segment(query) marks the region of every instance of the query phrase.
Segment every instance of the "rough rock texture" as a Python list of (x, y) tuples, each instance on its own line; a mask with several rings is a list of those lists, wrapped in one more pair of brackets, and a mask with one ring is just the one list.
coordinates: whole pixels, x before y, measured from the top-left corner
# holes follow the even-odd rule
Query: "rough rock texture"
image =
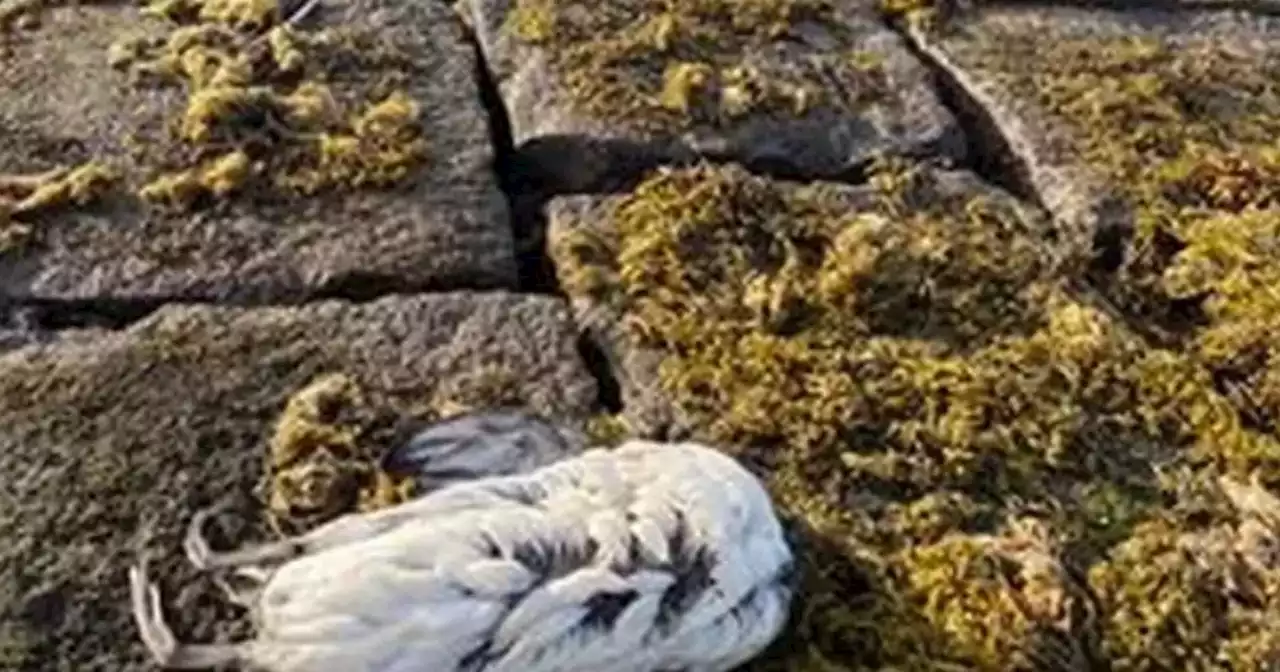
[(416, 298), (390, 298), (358, 305), (329, 301), (292, 309), (167, 308), (128, 329), (87, 343), (30, 347), (0, 355), (0, 535), (7, 541), (0, 553), (0, 668), (7, 670), (142, 670), (146, 667), (129, 614), (125, 570), (143, 545), (154, 555), (178, 632), (201, 639), (229, 633), (235, 615), (203, 585), (180, 594), (174, 587), (193, 579), (181, 556), (181, 531), (194, 510), (212, 504), (227, 505), (231, 544), (253, 539), (262, 511), (249, 499), (265, 457), (264, 446), (288, 396), (320, 374), (339, 370), (407, 407), (420, 404), (441, 386), (465, 387), (467, 376), (482, 366), (507, 368), (514, 380), (503, 390), (533, 410), (577, 427), (593, 409), (595, 386), (577, 356), (574, 332), (563, 304), (551, 299), (498, 294), (459, 293)]
[[(788, 110), (754, 111), (715, 122), (646, 118), (643, 112), (633, 119), (599, 114), (573, 95), (555, 66), (552, 52), (560, 38), (551, 28), (550, 47), (530, 44), (512, 31), (519, 0), (466, 0), (472, 22), (509, 114), (514, 142), (529, 169), (553, 192), (589, 191), (627, 180), (654, 164), (680, 162), (699, 157), (736, 161), (774, 174), (807, 177), (855, 176), (876, 152), (937, 155), (961, 159), (965, 153), (962, 133), (931, 89), (928, 73), (910, 54), (900, 38), (885, 27), (863, 3), (834, 3), (829, 24), (798, 21), (788, 37), (739, 50), (678, 42), (667, 52), (638, 55), (636, 67), (619, 66), (617, 73), (574, 72), (579, 78), (618, 78), (623, 86), (636, 86), (648, 103), (613, 101), (643, 107), (665, 93), (658, 74), (704, 49), (709, 63), (721, 56), (760, 75), (758, 82), (806, 81), (834, 101), (798, 114)], [(655, 30), (651, 24), (663, 9), (660, 4), (633, 0), (610, 9), (630, 25), (617, 34), (638, 37), (640, 31)], [(571, 0), (548, 3), (569, 17), (576, 9)], [(727, 14), (709, 19), (707, 24), (728, 23), (732, 9)], [(580, 17), (592, 16), (590, 5), (580, 5)], [(599, 45), (573, 43), (572, 49), (594, 49)]]
[[(35, 236), (19, 249), (0, 244), (0, 296), (49, 299), (199, 299), (266, 301), (298, 300), (325, 291), (361, 296), (392, 290), (508, 287), (516, 281), (507, 209), (492, 172), (493, 151), (475, 79), (475, 58), (459, 23), (443, 3), (407, 3), (385, 0), (326, 2), (311, 18), (319, 25), (371, 30), (387, 46), (398, 48), (410, 61), (409, 95), (420, 105), (427, 150), (426, 164), (400, 187), (384, 193), (366, 189), (291, 200), (246, 200), (233, 195), (193, 213), (168, 213), (130, 196), (147, 178), (132, 149), (141, 145), (154, 149), (170, 143), (168, 125), (183, 114), (184, 97), (180, 88), (131, 84), (127, 75), (106, 65), (111, 45), (130, 36), (163, 36), (174, 28), (126, 3), (104, 3), (40, 10), (38, 27), (0, 32), (0, 173), (36, 173), (98, 159), (118, 166), (127, 182), (107, 189), (100, 203), (43, 213), (31, 226)], [(373, 71), (334, 76), (368, 82), (385, 74)]]

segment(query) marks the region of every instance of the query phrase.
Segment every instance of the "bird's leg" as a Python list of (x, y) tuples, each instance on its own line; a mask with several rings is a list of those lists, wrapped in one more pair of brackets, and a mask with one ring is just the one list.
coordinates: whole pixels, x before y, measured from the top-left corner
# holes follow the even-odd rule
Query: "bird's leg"
[(291, 539), (243, 548), (238, 550), (221, 552), (212, 550), (203, 534), (204, 525), (213, 511), (207, 509), (197, 513), (189, 525), (184, 544), (184, 548), (188, 559), (197, 569), (204, 570), (223, 568), (262, 566), (281, 564), (301, 555), (304, 549), (300, 540)]
[(234, 644), (197, 645), (179, 643), (164, 619), (159, 589), (147, 578), (146, 558), (143, 558), (138, 564), (130, 568), (129, 574), (133, 615), (145, 647), (157, 664), (166, 669), (187, 670), (204, 669), (220, 666), (242, 664), (246, 662), (242, 647)]

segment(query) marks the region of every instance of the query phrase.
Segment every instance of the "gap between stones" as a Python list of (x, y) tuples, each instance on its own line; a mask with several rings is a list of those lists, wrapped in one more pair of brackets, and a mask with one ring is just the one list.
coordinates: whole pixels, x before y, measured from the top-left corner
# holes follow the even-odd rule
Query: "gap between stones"
[[(526, 176), (533, 174), (522, 167), (521, 155), (515, 148), (510, 119), (498, 86), (479, 41), (472, 29), (464, 24), (465, 37), (473, 50), (476, 70), (475, 80), (479, 89), (482, 106), (485, 110), (494, 154), (494, 170), (500, 188), (507, 200), (517, 266), (517, 291), (522, 293), (551, 295), (568, 304), (569, 299), (560, 287), (553, 262), (546, 250), (546, 234), (548, 227), (545, 208), (548, 198), (545, 191)], [(597, 406), (610, 413), (617, 414), (623, 410), (621, 390), (618, 376), (601, 344), (578, 324), (577, 350), (582, 361), (597, 383)]]
[(125, 299), (116, 297), (103, 297), (84, 299), (48, 299), (28, 297), (0, 297), (0, 329), (6, 328), (33, 331), (37, 334), (80, 329), (125, 330), (165, 306), (214, 306), (238, 308), (270, 308), (293, 307), (324, 301), (341, 301), (353, 304), (360, 304), (394, 296), (408, 297), (436, 293), (489, 293), (503, 290), (492, 286), (444, 285), (407, 286), (394, 278), (371, 274), (351, 273), (339, 277), (310, 293), (295, 300), (258, 301), (251, 298), (235, 300), (223, 300), (215, 298), (166, 297)]

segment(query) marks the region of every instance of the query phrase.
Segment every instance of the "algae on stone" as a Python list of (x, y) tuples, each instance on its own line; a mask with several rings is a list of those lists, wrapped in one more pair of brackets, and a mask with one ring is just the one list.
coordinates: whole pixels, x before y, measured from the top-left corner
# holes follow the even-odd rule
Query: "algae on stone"
[(323, 523), (345, 513), (383, 508), (404, 501), (412, 495), (412, 479), (384, 472), (380, 467), (383, 455), (393, 446), (394, 409), (378, 406), (353, 378), (337, 373), (318, 377), (296, 392), (289, 400), (278, 421), (270, 443), (262, 487), (265, 492), (267, 519), (280, 534), (295, 534)]
[(487, 364), (443, 379), (428, 403), (428, 410), (440, 417), (445, 418), (481, 410), (519, 405), (521, 400), (514, 392), (517, 388), (519, 373), (509, 368), (496, 364)]
[[(374, 36), (343, 27), (306, 31), (284, 24), (278, 0), (219, 2), (212, 0), (158, 0), (146, 6), (147, 13), (175, 22), (166, 40), (120, 40), (112, 50), (111, 63), (159, 86), (184, 86), (187, 107), (172, 129), (174, 151), (156, 161), (161, 165), (138, 192), (147, 202), (187, 208), (209, 197), (220, 198), (241, 191), (260, 191), (265, 187), (287, 195), (308, 195), (336, 189), (393, 187), (426, 161), (427, 149), (418, 120), (423, 111), (403, 89), (410, 75), (406, 61)], [(384, 73), (370, 84), (357, 86), (345, 75), (354, 68)]]
[[(332, 373), (319, 376), (292, 394), (279, 418), (268, 446), (267, 463), (261, 487), (268, 521), (281, 536), (311, 529), (344, 513), (372, 511), (393, 506), (416, 496), (414, 475), (385, 469), (386, 459), (398, 442), (408, 440), (411, 434), (407, 429), (462, 414), (529, 406), (528, 395), (521, 392), (521, 373), (510, 366), (483, 363), (435, 382), (433, 392), (421, 400), (390, 403), (385, 394), (376, 396), (348, 374)], [(626, 434), (625, 424), (603, 413), (585, 419), (592, 438), (604, 445)]]
[(1088, 670), (1108, 618), (1092, 602), (1085, 574), (1161, 510), (1177, 483), (1165, 475), (1177, 471), (1198, 482), (1225, 474), (1280, 486), (1280, 438), (1251, 430), (1215, 386), (1211, 373), (1180, 352), (1152, 347), (1090, 295), (1076, 291), (1088, 262), (1055, 253), (1042, 217), (965, 174), (889, 162), (864, 187), (776, 182), (730, 166), (659, 171), (627, 195), (602, 199), (576, 222), (571, 207), (554, 208), (552, 252), (569, 296), (616, 311), (626, 337), (619, 347), (657, 352), (659, 386), (699, 434), (772, 469), (771, 490), (782, 508), (860, 557), (867, 573), (837, 601), (806, 595), (800, 631), (826, 633), (782, 663), (784, 669)]
[(1280, 51), (1241, 20), (1238, 34), (1198, 34), (1191, 28), (1149, 33), (1124, 28), (1120, 17), (1102, 13), (1094, 33), (1041, 36), (1030, 32), (1015, 12), (1001, 21), (975, 21), (971, 37), (948, 37), (940, 43), (961, 65), (1020, 99), (1035, 103), (1066, 131), (1060, 150), (1101, 175), (1136, 208), (1136, 228), (1120, 270), (1094, 279), (1136, 323), (1153, 326), (1167, 344), (1190, 347), (1195, 356), (1215, 372), (1221, 386), (1244, 411), (1250, 425), (1271, 433), (1280, 417), (1280, 396), (1275, 385), (1280, 367), (1270, 334), (1277, 333), (1275, 283), (1280, 274), (1280, 258), (1275, 253), (1275, 235), (1280, 217), (1280, 152), (1274, 140), (1280, 133)]
[(632, 123), (642, 128), (664, 130), (701, 124), (719, 126), (755, 113), (797, 117), (821, 104), (854, 109), (877, 98), (885, 85), (877, 60), (855, 50), (841, 56), (809, 57), (816, 68), (825, 68), (843, 80), (842, 89), (857, 92), (851, 97), (829, 95), (830, 86), (819, 73), (780, 75), (763, 72), (749, 60), (752, 53), (789, 40), (808, 22), (839, 32), (833, 0), (627, 0), (620, 2), (582, 4), (574, 0), (517, 0), (504, 28), (518, 39), (545, 49), (552, 67), (577, 106), (594, 117)]

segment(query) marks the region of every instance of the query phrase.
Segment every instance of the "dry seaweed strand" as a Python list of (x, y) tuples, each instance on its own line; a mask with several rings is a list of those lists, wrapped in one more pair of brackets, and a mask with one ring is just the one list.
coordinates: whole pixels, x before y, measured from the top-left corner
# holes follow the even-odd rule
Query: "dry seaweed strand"
[(83, 207), (102, 198), (106, 191), (119, 180), (118, 172), (104, 162), (93, 161), (71, 168), (60, 168), (36, 174), (16, 175), (0, 175), (0, 253), (19, 250), (29, 243), (37, 233), (35, 221), (40, 217), (63, 207)]
[[(580, 109), (593, 117), (632, 124), (644, 130), (659, 132), (695, 125), (723, 126), (755, 113), (797, 117), (821, 106), (857, 108), (883, 96), (885, 83), (875, 54), (854, 50), (813, 55), (806, 66), (785, 73), (768, 71), (748, 57), (784, 42), (801, 23), (817, 23), (839, 35), (842, 28), (832, 19), (835, 5), (829, 0), (768, 0), (746, 3), (733, 0), (628, 0), (603, 4), (561, 0), (517, 0), (504, 28), (514, 36), (545, 51), (563, 86)], [(839, 79), (854, 96), (840, 99), (827, 95), (826, 75)]]
[[(874, 171), (869, 197), (852, 202), (824, 185), (787, 185), (728, 166), (659, 171), (628, 195), (610, 201), (603, 220), (609, 231), (574, 231), (552, 242), (567, 293), (607, 303), (624, 315), (631, 345), (661, 352), (660, 384), (707, 439), (741, 447), (774, 470), (773, 493), (786, 510), (857, 552), (865, 572), (856, 584), (830, 586), (847, 594), (831, 602), (810, 594), (799, 630), (822, 635), (795, 647), (780, 669), (876, 669), (1081, 670), (1103, 649), (1114, 612), (1101, 613), (1088, 598), (1087, 572), (1161, 511), (1180, 480), (1256, 474), (1264, 488), (1280, 486), (1280, 439), (1248, 428), (1207, 371), (1185, 354), (1151, 347), (1113, 315), (1071, 291), (1087, 267), (1086, 260), (1058, 259), (1033, 233), (1027, 213), (991, 194), (947, 191), (938, 172), (891, 161)], [(1009, 549), (1029, 544), (1042, 550), (1009, 560)], [(1027, 525), (1049, 531), (1029, 540)]]

